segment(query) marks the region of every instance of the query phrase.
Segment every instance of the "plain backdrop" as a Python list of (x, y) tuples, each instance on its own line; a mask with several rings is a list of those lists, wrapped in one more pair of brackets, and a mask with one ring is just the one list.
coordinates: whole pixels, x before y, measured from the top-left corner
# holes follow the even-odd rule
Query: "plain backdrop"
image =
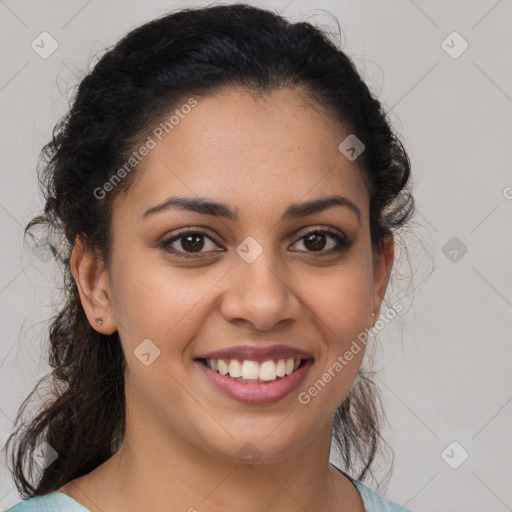
[[(309, 20), (337, 34), (336, 16), (340, 23), (342, 48), (350, 54), (370, 86), (384, 104), (411, 157), (418, 210), (413, 234), (402, 239), (409, 249), (409, 260), (402, 256), (401, 274), (413, 273), (408, 290), (399, 279), (390, 292), (408, 304), (400, 319), (383, 329), (376, 344), (375, 365), (389, 424), (384, 434), (394, 451), (394, 471), (384, 494), (417, 512), (500, 512), (512, 509), (512, 424), (511, 329), (512, 309), (510, 216), (512, 209), (511, 143), (512, 127), (512, 76), (510, 64), (512, 4), (510, 0), (468, 1), (324, 1), (285, 0), (250, 4), (273, 7), (292, 20)], [(0, 78), (1, 143), (0, 234), (1, 273), (0, 280), (0, 441), (7, 439), (18, 407), (37, 380), (48, 371), (46, 359), (48, 320), (52, 314), (54, 266), (23, 250), (23, 226), (42, 209), (35, 170), (38, 153), (49, 138), (54, 124), (67, 110), (70, 87), (76, 84), (96, 53), (116, 42), (126, 31), (171, 9), (201, 2), (129, 1), (24, 1), (4, 0), (0, 2), (1, 73)], [(9, 474), (3, 465), (0, 486), (0, 510), (20, 500)], [(58, 45), (49, 57), (32, 48), (43, 37), (47, 38), (46, 52)]]

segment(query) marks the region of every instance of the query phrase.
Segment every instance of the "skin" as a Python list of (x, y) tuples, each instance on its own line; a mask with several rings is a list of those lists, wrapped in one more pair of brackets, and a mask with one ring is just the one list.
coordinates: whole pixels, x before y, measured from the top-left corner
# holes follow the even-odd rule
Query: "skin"
[[(114, 202), (112, 261), (108, 267), (77, 241), (70, 262), (84, 309), (93, 328), (106, 335), (118, 330), (127, 360), (125, 379), (127, 430), (122, 448), (99, 468), (59, 489), (93, 511), (111, 512), (124, 511), (228, 511), (365, 511), (361, 497), (349, 480), (329, 465), (332, 415), (350, 389), (364, 356), (364, 347), (308, 405), (301, 404), (296, 396), (317, 381), (365, 328), (370, 328), (378, 317), (393, 261), (393, 239), (387, 238), (383, 252), (374, 252), (370, 241), (368, 193), (357, 161), (350, 162), (337, 148), (349, 133), (301, 89), (280, 89), (258, 100), (240, 88), (227, 88), (199, 101), (197, 105), (150, 153), (132, 186)], [(209, 351), (242, 344), (285, 344), (311, 352), (315, 362), (296, 392), (273, 404), (249, 405), (230, 399), (212, 386), (193, 360)], [(225, 203), (240, 214), (237, 221), (176, 209), (140, 219), (144, 212), (173, 195), (204, 198)], [(345, 196), (359, 208), (361, 219), (347, 206), (336, 206), (300, 219), (282, 221), (284, 210), (292, 203), (333, 195)], [(199, 257), (188, 259), (158, 245), (186, 226), (206, 233)], [(303, 238), (306, 232), (331, 228), (352, 241), (351, 248), (325, 256), (337, 243), (327, 235), (324, 248)], [(149, 338), (160, 350), (160, 356), (148, 367), (132, 354), (142, 340)], [(235, 250), (248, 235), (254, 238), (264, 251), (253, 263), (246, 263)], [(261, 457), (257, 464), (243, 465), (236, 453), (248, 443), (255, 445)], [(188, 246), (178, 238), (171, 246), (186, 255)], [(96, 326), (95, 317), (103, 317), (104, 325)]]

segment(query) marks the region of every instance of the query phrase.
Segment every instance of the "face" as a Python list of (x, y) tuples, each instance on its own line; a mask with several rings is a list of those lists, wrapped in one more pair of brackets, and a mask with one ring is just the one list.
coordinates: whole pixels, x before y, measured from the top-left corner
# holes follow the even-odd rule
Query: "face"
[[(378, 313), (387, 282), (391, 246), (381, 255), (375, 255), (370, 242), (368, 193), (357, 161), (349, 161), (337, 148), (349, 134), (300, 89), (280, 89), (264, 99), (256, 99), (240, 89), (226, 89), (207, 98), (197, 97), (198, 104), (152, 149), (132, 186), (114, 203), (112, 259), (109, 268), (102, 270), (89, 299), (81, 290), (82, 301), (93, 326), (95, 316), (105, 317), (102, 333), (118, 330), (127, 361), (126, 394), (128, 412), (165, 436), (183, 439), (184, 443), (216, 456), (234, 460), (246, 442), (256, 446), (264, 460), (270, 461), (303, 448), (328, 424), (354, 381), (364, 354), (364, 347), (338, 372), (332, 367), (362, 331), (371, 326)], [(198, 358), (211, 352), (243, 345), (262, 349), (281, 344), (310, 357), (309, 364), (289, 391), (275, 391), (273, 397), (256, 392), (241, 400), (216, 385)], [(171, 197), (222, 203), (226, 208), (191, 209), (164, 203)], [(332, 378), (307, 401), (298, 399), (328, 372)], [(337, 200), (311, 211), (292, 206), (335, 196)], [(236, 382), (238, 394), (242, 386), (255, 386)], [(271, 385), (291, 379), (294, 374)]]

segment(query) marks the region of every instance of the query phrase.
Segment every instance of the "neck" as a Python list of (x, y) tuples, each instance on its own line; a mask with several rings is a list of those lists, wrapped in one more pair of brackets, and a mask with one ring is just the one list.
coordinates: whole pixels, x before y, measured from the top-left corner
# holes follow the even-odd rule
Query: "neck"
[(91, 474), (87, 482), (78, 483), (83, 498), (76, 498), (92, 511), (130, 511), (151, 510), (155, 512), (177, 510), (196, 512), (237, 510), (243, 512), (287, 510), (291, 512), (360, 511), (365, 510), (360, 496), (349, 480), (329, 464), (331, 425), (327, 424), (311, 442), (290, 456), (278, 459), (273, 462), (246, 464), (216, 457), (188, 444), (182, 439), (168, 436), (159, 438), (147, 435), (154, 430), (146, 425), (129, 423), (127, 417), (127, 427), (123, 444), (119, 451)]

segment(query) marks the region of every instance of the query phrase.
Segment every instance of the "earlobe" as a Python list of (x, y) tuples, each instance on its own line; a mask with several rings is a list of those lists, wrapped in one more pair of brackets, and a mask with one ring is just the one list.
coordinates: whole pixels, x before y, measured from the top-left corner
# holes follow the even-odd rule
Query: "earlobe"
[(374, 298), (372, 318), (372, 327), (378, 318), (380, 311), (382, 302), (386, 292), (394, 260), (394, 239), (392, 235), (385, 236), (385, 238), (381, 249), (374, 254)]
[(81, 302), (90, 324), (94, 329), (103, 334), (111, 334), (117, 330), (117, 325), (111, 313), (112, 309), (111, 298), (107, 271), (104, 266), (103, 261), (98, 255), (89, 250), (86, 250), (82, 241), (77, 234), (70, 261), (71, 271), (77, 286)]

